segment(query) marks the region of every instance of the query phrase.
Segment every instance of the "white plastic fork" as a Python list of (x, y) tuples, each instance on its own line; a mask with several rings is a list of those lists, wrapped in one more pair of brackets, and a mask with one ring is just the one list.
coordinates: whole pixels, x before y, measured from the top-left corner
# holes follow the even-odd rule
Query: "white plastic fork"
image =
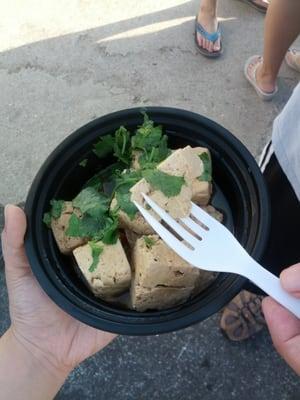
[(165, 242), (173, 250), (186, 261), (196, 267), (210, 271), (233, 273), (241, 275), (247, 278), (300, 319), (300, 299), (295, 298), (282, 288), (279, 278), (274, 275), (264, 268), (251, 257), (227, 228), (204, 211), (204, 210), (192, 203), (190, 215), (187, 217), (179, 219), (180, 223), (174, 220), (167, 212), (162, 209), (147, 195), (143, 194), (145, 201), (166, 224), (179, 236), (184, 240), (180, 240), (140, 205), (134, 201), (136, 206), (145, 219)]

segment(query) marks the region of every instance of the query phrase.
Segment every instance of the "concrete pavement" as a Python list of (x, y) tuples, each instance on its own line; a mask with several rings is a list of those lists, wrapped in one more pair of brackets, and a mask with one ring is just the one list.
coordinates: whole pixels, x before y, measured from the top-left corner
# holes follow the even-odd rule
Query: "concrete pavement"
[[(1, 155), (0, 204), (22, 201), (40, 165), (55, 146), (76, 128), (101, 115), (124, 108), (148, 105), (174, 106), (200, 113), (223, 125), (243, 141), (256, 157), (271, 132), (272, 121), (287, 100), (300, 76), (283, 65), (279, 81), (280, 93), (272, 103), (262, 103), (243, 77), (243, 64), (250, 55), (262, 53), (264, 16), (237, 0), (220, 0), (219, 15), (223, 32), (224, 55), (218, 60), (207, 60), (197, 53), (193, 39), (194, 20), (199, 1), (174, 0), (154, 1), (64, 0), (43, 1), (1, 0), (0, 4), (4, 17), (0, 24), (0, 143)], [(177, 333), (149, 338), (120, 338), (100, 354), (87, 361), (72, 374), (57, 399), (197, 399), (294, 400), (300, 398), (300, 382), (274, 351), (266, 331), (244, 344), (231, 344), (219, 333), (216, 316), (203, 323)], [(6, 293), (4, 286), (3, 264), (0, 259), (0, 334), (8, 325), (8, 313)]]

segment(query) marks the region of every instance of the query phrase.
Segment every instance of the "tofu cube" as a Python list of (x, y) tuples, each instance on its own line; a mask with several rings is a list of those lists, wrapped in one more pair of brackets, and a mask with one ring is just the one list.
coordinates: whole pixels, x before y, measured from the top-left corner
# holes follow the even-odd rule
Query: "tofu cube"
[(51, 228), (56, 242), (59, 248), (60, 252), (66, 255), (71, 254), (76, 247), (81, 246), (87, 242), (87, 238), (75, 237), (70, 237), (65, 234), (68, 228), (70, 218), (73, 212), (79, 217), (81, 215), (80, 211), (72, 206), (72, 202), (65, 202), (64, 207), (61, 214), (59, 218), (57, 219), (52, 218), (51, 223)]
[(136, 311), (143, 312), (147, 310), (157, 310), (170, 308), (183, 303), (190, 297), (192, 291), (191, 288), (183, 288), (161, 287), (148, 288), (139, 286), (135, 286), (131, 293), (131, 303)]
[(210, 182), (204, 181), (200, 181), (197, 177), (192, 183), (192, 201), (199, 205), (204, 206), (206, 206), (209, 202), (211, 197), (212, 191), (212, 186)]
[[(145, 207), (145, 202), (142, 193), (149, 195), (157, 204), (165, 210), (170, 213), (173, 218), (178, 218), (188, 216), (191, 206), (192, 190), (190, 186), (184, 184), (181, 189), (180, 193), (176, 196), (172, 197), (168, 197), (164, 195), (161, 191), (157, 190), (153, 190), (144, 178), (138, 182), (130, 189), (131, 195), (131, 201), (135, 201)], [(151, 214), (155, 217), (157, 217), (154, 212), (150, 211)]]
[(103, 247), (103, 251), (100, 255), (98, 265), (92, 273), (89, 269), (93, 261), (91, 248), (89, 244), (76, 248), (73, 253), (78, 266), (88, 286), (94, 294), (96, 296), (105, 299), (115, 296), (129, 289), (131, 280), (131, 269), (124, 250), (121, 243), (119, 239), (115, 245), (106, 245), (101, 242), (97, 242)]
[(186, 147), (182, 149), (178, 149), (171, 154), (168, 158), (163, 161), (158, 165), (157, 169), (163, 172), (176, 176), (182, 176), (185, 178), (186, 182), (191, 184), (193, 180), (201, 175), (203, 171), (203, 164), (196, 151), (190, 146), (186, 146)]
[[(191, 206), (191, 199), (201, 205), (207, 205), (210, 198), (211, 192), (211, 185), (207, 182), (200, 182), (197, 178), (203, 173), (203, 163), (197, 154), (203, 152), (208, 152), (207, 149), (200, 147), (194, 149), (187, 145), (185, 148), (176, 150), (166, 159), (158, 165), (157, 169), (168, 174), (175, 176), (184, 176), (186, 184), (182, 186), (181, 191), (178, 195), (170, 198), (165, 196), (161, 191), (153, 189), (147, 181), (143, 178), (130, 189), (131, 195), (131, 201), (135, 201), (145, 207), (145, 202), (143, 198), (142, 193), (146, 194), (153, 199), (156, 203), (170, 214), (175, 219), (185, 217), (189, 214)], [(125, 229), (131, 230), (140, 235), (146, 234), (146, 235), (154, 233), (153, 229), (149, 226), (139, 212), (132, 221), (124, 211), (120, 210), (119, 215), (120, 226)], [(135, 163), (141, 152), (136, 151), (134, 155)], [(111, 208), (116, 207), (116, 201), (114, 198)], [(151, 214), (158, 219), (157, 215), (150, 210)]]
[(155, 242), (151, 248), (147, 246), (144, 236), (137, 240), (132, 253), (132, 265), (134, 272), (134, 276), (131, 287), (131, 297), (132, 307), (139, 311), (144, 311), (148, 309), (164, 309), (186, 301), (194, 291), (196, 286), (201, 280), (201, 276), (205, 272), (193, 267), (180, 257), (172, 250), (156, 235), (148, 236)]

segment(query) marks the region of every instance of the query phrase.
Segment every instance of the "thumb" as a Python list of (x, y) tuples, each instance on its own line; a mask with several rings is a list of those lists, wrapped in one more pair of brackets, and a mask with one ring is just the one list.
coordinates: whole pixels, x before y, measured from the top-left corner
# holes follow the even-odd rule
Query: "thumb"
[(25, 253), (24, 244), (24, 237), (26, 230), (26, 218), (25, 214), (21, 208), (11, 205), (7, 205), (4, 212), (5, 218), (5, 225), (2, 234), (2, 243), (6, 274), (8, 279), (18, 279), (31, 273), (28, 261)]

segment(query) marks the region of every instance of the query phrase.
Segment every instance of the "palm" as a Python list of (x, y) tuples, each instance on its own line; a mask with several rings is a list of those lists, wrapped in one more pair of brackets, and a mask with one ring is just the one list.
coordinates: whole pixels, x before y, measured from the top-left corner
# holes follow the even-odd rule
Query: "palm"
[[(54, 364), (60, 368), (71, 369), (83, 360), (98, 351), (113, 339), (115, 335), (97, 330), (81, 323), (70, 316), (56, 306), (47, 296), (42, 290), (34, 277), (32, 273), (22, 244), (13, 248), (10, 244), (10, 239), (15, 239), (13, 243), (18, 242), (17, 238), (10, 238), (8, 233), (4, 233), (3, 238), (3, 247), (6, 265), (6, 274), (9, 296), (11, 320), (13, 329), (16, 335), (29, 346), (34, 346), (34, 349), (40, 352)], [(21, 210), (18, 210), (19, 214), (15, 216), (24, 219), (24, 215), (20, 215)], [(23, 229), (19, 229), (16, 234), (21, 236)]]
[(40, 288), (29, 270), (29, 274), (23, 278), (22, 282), (14, 287), (10, 287), (10, 309), (13, 326), (17, 333), (22, 331), (22, 336), (36, 345), (45, 353), (53, 355), (58, 365), (63, 365), (68, 368), (71, 368), (104, 346), (114, 335), (107, 334), (87, 326), (72, 318), (54, 304)]

